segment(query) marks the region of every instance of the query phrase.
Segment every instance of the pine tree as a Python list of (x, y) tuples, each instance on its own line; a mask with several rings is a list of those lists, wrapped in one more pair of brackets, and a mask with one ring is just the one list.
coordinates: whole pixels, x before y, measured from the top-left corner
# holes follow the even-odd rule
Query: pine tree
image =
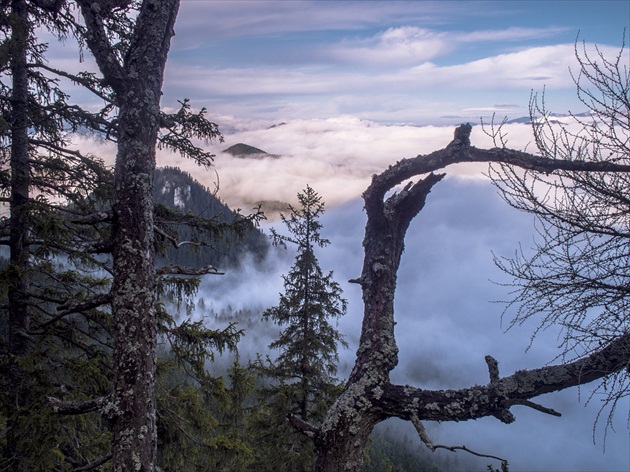
[(101, 162), (69, 146), (69, 133), (101, 122), (99, 115), (69, 104), (57, 81), (44, 74), (46, 45), (36, 39), (37, 28), (45, 27), (58, 36), (71, 34), (72, 25), (66, 4), (15, 0), (5, 3), (0, 11), (0, 110), (0, 172), (2, 201), (9, 203), (9, 217), (0, 219), (0, 244), (9, 247), (10, 261), (0, 272), (0, 318), (5, 328), (1, 342), (2, 376), (2, 423), (7, 425), (2, 440), (2, 470), (51, 470), (67, 457), (72, 461), (90, 461), (103, 451), (100, 417), (88, 422), (57, 418), (45, 399), (63, 390), (71, 399), (98, 394), (107, 383), (102, 371), (107, 346), (106, 323), (97, 308), (104, 299), (103, 291), (109, 283), (82, 270), (88, 266), (94, 273), (101, 265), (91, 254), (78, 252), (98, 231), (87, 230), (79, 222), (94, 209), (86, 196), (107, 184), (109, 175)]
[[(60, 37), (71, 35), (88, 47), (101, 47), (122, 62), (117, 48), (108, 48), (108, 38), (119, 38), (118, 47), (150, 43), (157, 23), (166, 37), (170, 37), (174, 19), (148, 13), (136, 16), (136, 3), (109, 5), (89, 2), (83, 5), (89, 24), (76, 23), (76, 8), (71, 2), (11, 0), (0, 10), (0, 106), (2, 113), (0, 120), (0, 200), (9, 204), (10, 218), (0, 218), (0, 243), (10, 248), (10, 261), (0, 272), (0, 315), (4, 328), (1, 341), (2, 381), (0, 425), (3, 425), (1, 468), (16, 470), (65, 470), (71, 467), (95, 467), (110, 460), (110, 427), (120, 430), (118, 418), (136, 415), (152, 424), (138, 426), (137, 432), (147, 431), (152, 438), (117, 456), (116, 463), (127, 461), (135, 453), (150, 470), (155, 457), (154, 450), (139, 452), (147, 442), (155, 445), (155, 388), (149, 388), (145, 402), (138, 402), (133, 412), (117, 406), (111, 383), (119, 363), (112, 362), (112, 354), (121, 343), (116, 342), (111, 303), (120, 305), (121, 276), (111, 277), (118, 261), (124, 264), (123, 247), (124, 219), (139, 201), (121, 178), (136, 174), (151, 181), (155, 146), (173, 150), (207, 167), (214, 157), (191, 143), (193, 139), (221, 139), (216, 125), (205, 118), (205, 110), (194, 111), (185, 99), (176, 113), (167, 114), (159, 110), (155, 100), (150, 107), (151, 129), (160, 128), (139, 158), (140, 166), (125, 168), (118, 164), (116, 175), (111, 175), (99, 160), (70, 147), (73, 132), (94, 132), (116, 142), (130, 156), (136, 127), (120, 119), (121, 110), (133, 114), (130, 103), (120, 98), (138, 83), (127, 79), (127, 69), (107, 69), (110, 81), (91, 73), (73, 74), (49, 67), (45, 60), (46, 45), (39, 43), (36, 34), (44, 27)], [(216, 332), (187, 321), (178, 324), (160, 308), (144, 305), (156, 317), (138, 317), (142, 326), (135, 331), (169, 337), (188, 347), (181, 362), (198, 364), (210, 355), (216, 343), (230, 344), (233, 333)], [(149, 244), (139, 254), (143, 257), (163, 245), (179, 246), (177, 226), (193, 226), (197, 232), (221, 236), (230, 233), (231, 225), (173, 212), (153, 217), (153, 224), (134, 224), (141, 234), (131, 232), (132, 243)], [(155, 299), (153, 294), (179, 284), (179, 291), (195, 284), (180, 276), (217, 272), (212, 266), (188, 272), (185, 267), (172, 265), (160, 267), (155, 275), (151, 256), (143, 267), (152, 273), (140, 281), (147, 299)], [(101, 110), (91, 113), (69, 102), (69, 96), (59, 85), (61, 76), (95, 94), (106, 103)], [(153, 382), (154, 357), (150, 352), (137, 372)], [(235, 232), (248, 230), (253, 221), (235, 216)], [(152, 92), (161, 85), (161, 71), (153, 69)], [(119, 434), (113, 441), (114, 452), (126, 447)], [(141, 132), (137, 141), (147, 144), (148, 137)], [(111, 186), (116, 180), (119, 185), (114, 197)], [(151, 411), (144, 415), (138, 411), (147, 405)], [(148, 340), (149, 352), (155, 345), (155, 339)], [(123, 361), (122, 371), (133, 365)], [(133, 240), (143, 234), (147, 240)], [(139, 52), (141, 64), (146, 54)], [(151, 199), (149, 186), (145, 200)]]
[(283, 459), (282, 470), (309, 470), (312, 457), (312, 450), (306, 437), (294, 432), (286, 420), (287, 414), (308, 422), (318, 423), (326, 409), (334, 400), (339, 387), (336, 377), (339, 345), (347, 346), (342, 336), (331, 323), (331, 319), (336, 319), (345, 314), (347, 304), (339, 284), (333, 280), (333, 273), (324, 274), (315, 255), (315, 249), (330, 244), (327, 239), (322, 238), (320, 218), (325, 209), (321, 197), (309, 185), (298, 195), (299, 207), (289, 206), (289, 216), (281, 216), (290, 235), (282, 235), (272, 230), (274, 243), (286, 247), (287, 243), (298, 247), (294, 265), (284, 279), (284, 293), (280, 294), (279, 304), (265, 311), (262, 316), (285, 328), (269, 347), (281, 351), (277, 358), (270, 361), (264, 372), (274, 382), (267, 393), (273, 396), (268, 408), (268, 415), (275, 421), (274, 428), (269, 428), (265, 435), (268, 441), (282, 441), (287, 454)]

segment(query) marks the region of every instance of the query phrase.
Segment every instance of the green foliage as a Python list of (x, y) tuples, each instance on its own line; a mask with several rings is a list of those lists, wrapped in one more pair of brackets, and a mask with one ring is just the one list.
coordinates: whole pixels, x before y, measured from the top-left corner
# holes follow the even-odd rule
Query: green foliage
[(253, 413), (249, 402), (255, 383), (253, 370), (240, 365), (237, 354), (233, 363), (223, 377), (213, 377), (207, 371), (202, 379), (195, 378), (178, 363), (173, 361), (173, 356), (163, 357), (158, 370), (159, 376), (158, 408), (159, 416), (158, 426), (159, 454), (159, 462), (164, 471), (183, 471), (214, 470), (239, 472), (246, 470), (253, 461), (253, 447), (251, 442), (249, 423)]
[[(13, 455), (20, 458), (18, 463), (11, 461), (8, 456), (3, 456), (0, 464), (10, 464), (18, 470), (70, 470), (80, 465), (100, 459), (108, 453), (110, 437), (105, 419), (98, 413), (68, 416), (55, 414), (48, 401), (49, 396), (63, 397), (71, 401), (82, 401), (98, 395), (107, 389), (109, 382), (107, 375), (108, 356), (96, 349), (91, 355), (80, 345), (81, 338), (68, 332), (59, 332), (57, 337), (51, 334), (41, 340), (28, 356), (20, 357), (17, 361), (25, 382), (26, 397), (21, 399), (23, 407), (17, 411), (6, 410), (20, 419), (14, 426), (16, 435), (22, 439)], [(3, 389), (2, 402), (10, 401)], [(10, 419), (3, 415), (2, 423)]]
[(509, 472), (509, 465), (507, 461), (502, 461), (500, 467), (500, 469), (495, 468), (490, 464), (487, 465), (487, 471), (490, 472)]
[(314, 252), (316, 246), (322, 247), (330, 243), (320, 235), (321, 225), (318, 220), (324, 210), (324, 204), (314, 190), (308, 186), (298, 196), (299, 208), (290, 207), (290, 215), (281, 217), (289, 232), (288, 236), (272, 233), (276, 244), (286, 246), (286, 242), (298, 247), (294, 265), (284, 279), (284, 293), (280, 294), (279, 304), (265, 311), (262, 316), (285, 328), (269, 347), (281, 351), (276, 359), (259, 360), (257, 365), (262, 374), (270, 380), (271, 384), (262, 389), (264, 400), (258, 419), (259, 440), (262, 445), (257, 464), (257, 470), (281, 470), (294, 471), (311, 469), (314, 451), (310, 440), (293, 430), (286, 419), (288, 415), (296, 415), (306, 421), (318, 423), (338, 394), (340, 387), (336, 377), (338, 356), (337, 347), (346, 343), (340, 334), (328, 321), (342, 316), (346, 310), (346, 302), (341, 296), (341, 288), (332, 278), (332, 272), (324, 276)]
[(179, 153), (184, 157), (190, 158), (194, 160), (200, 165), (208, 168), (212, 163), (214, 155), (197, 146), (193, 145), (191, 138), (201, 140), (206, 144), (215, 139), (223, 143), (223, 138), (216, 124), (208, 121), (205, 116), (208, 111), (204, 108), (196, 112), (192, 110), (188, 98), (180, 102), (180, 109), (175, 113), (167, 115), (163, 115), (162, 119), (168, 122), (168, 126), (165, 132), (158, 139), (158, 149), (166, 148)]
[(306, 420), (319, 409), (320, 404), (330, 399), (329, 390), (335, 385), (338, 356), (337, 351), (338, 344), (345, 345), (345, 341), (329, 320), (342, 316), (346, 310), (346, 300), (341, 297), (342, 291), (338, 283), (333, 280), (331, 272), (324, 276), (314, 252), (315, 246), (324, 247), (330, 242), (320, 236), (321, 224), (318, 220), (324, 211), (324, 204), (314, 190), (308, 186), (298, 196), (300, 208), (290, 207), (289, 217), (281, 216), (290, 233), (290, 237), (273, 232), (275, 242), (282, 245), (289, 243), (297, 246), (298, 250), (294, 265), (284, 279), (285, 292), (281, 294), (279, 304), (265, 311), (263, 316), (285, 327), (277, 340), (270, 344), (270, 348), (280, 350), (280, 354), (267, 370), (267, 374), (290, 392), (289, 401), (295, 405), (291, 411)]

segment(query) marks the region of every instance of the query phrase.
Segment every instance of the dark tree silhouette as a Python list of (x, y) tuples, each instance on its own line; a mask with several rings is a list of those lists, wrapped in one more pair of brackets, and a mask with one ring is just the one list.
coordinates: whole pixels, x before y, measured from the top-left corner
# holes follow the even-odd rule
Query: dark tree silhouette
[[(491, 168), (491, 177), (505, 200), (515, 208), (536, 215), (538, 235), (533, 256), (520, 253), (514, 259), (497, 259), (498, 266), (512, 276), (516, 295), (507, 312), (514, 313), (512, 325), (529, 319), (538, 320), (541, 330), (556, 325), (562, 332), (563, 357), (570, 359), (598, 352), (601, 348), (628, 332), (630, 327), (628, 287), (630, 283), (630, 220), (628, 210), (630, 202), (630, 176), (625, 173), (585, 173), (563, 170), (550, 175), (528, 171), (506, 164)], [(544, 97), (532, 96), (530, 110), (533, 132), (540, 155), (553, 159), (630, 164), (630, 73), (628, 69), (628, 52), (623, 46), (616, 57), (606, 58), (597, 47), (590, 50), (585, 44), (576, 43), (575, 54), (580, 66), (579, 72), (573, 76), (579, 99), (588, 111), (573, 118), (572, 126), (557, 123), (545, 107)], [(630, 394), (627, 370), (606, 377), (599, 390), (606, 398), (612, 415), (618, 400)]]
[(310, 470), (313, 458), (312, 448), (308, 447), (303, 436), (295, 434), (286, 422), (288, 414), (295, 421), (320, 422), (326, 409), (331, 405), (339, 391), (337, 378), (338, 345), (346, 345), (341, 335), (330, 322), (345, 314), (347, 302), (341, 297), (342, 289), (333, 279), (333, 273), (324, 274), (315, 253), (315, 248), (327, 246), (330, 242), (320, 236), (322, 226), (319, 220), (325, 209), (321, 197), (308, 185), (298, 196), (299, 206), (289, 206), (289, 216), (280, 216), (290, 235), (282, 235), (273, 230), (274, 242), (284, 246), (288, 244), (298, 247), (295, 262), (288, 274), (284, 276), (284, 292), (280, 294), (279, 304), (264, 311), (263, 316), (284, 328), (277, 339), (270, 344), (270, 348), (279, 350), (279, 356), (263, 369), (265, 375), (271, 379), (274, 385), (265, 390), (265, 395), (270, 397), (272, 416), (271, 423), (276, 431), (273, 441), (284, 446), (282, 470)]

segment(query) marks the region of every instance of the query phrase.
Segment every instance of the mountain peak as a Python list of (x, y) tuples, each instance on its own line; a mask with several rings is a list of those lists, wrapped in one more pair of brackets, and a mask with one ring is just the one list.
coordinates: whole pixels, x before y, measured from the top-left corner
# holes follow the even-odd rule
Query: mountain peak
[(243, 158), (250, 157), (260, 157), (269, 156), (268, 153), (258, 148), (242, 143), (238, 143), (222, 151), (235, 157), (239, 157)]

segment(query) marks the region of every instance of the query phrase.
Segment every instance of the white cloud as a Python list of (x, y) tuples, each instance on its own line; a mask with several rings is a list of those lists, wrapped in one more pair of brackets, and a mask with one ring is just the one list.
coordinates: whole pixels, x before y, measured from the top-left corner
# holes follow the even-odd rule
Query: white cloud
[(455, 4), (433, 1), (414, 2), (402, 1), (374, 2), (344, 1), (327, 2), (315, 1), (286, 1), (280, 2), (272, 0), (201, 2), (183, 0), (178, 18), (177, 33), (174, 43), (175, 49), (203, 46), (205, 40), (217, 38), (254, 37), (285, 34), (296, 32), (358, 30), (385, 22), (422, 21), (429, 23), (441, 23), (452, 14), (461, 11), (461, 7)]
[(360, 63), (366, 65), (379, 67), (385, 65), (403, 65), (416, 64), (442, 56), (454, 48), (454, 44), (448, 42), (448, 35), (422, 28), (406, 26), (404, 27), (390, 28), (368, 40), (361, 40), (353, 44), (343, 44), (338, 47), (332, 47), (329, 56), (339, 61), (347, 63)]
[(410, 69), (399, 76), (398, 80), (407, 83), (415, 83), (419, 87), (436, 87), (443, 91), (464, 89), (468, 90), (541, 89), (545, 86), (551, 88), (567, 88), (572, 86), (572, 82), (569, 72), (569, 68), (575, 69), (577, 65), (573, 52), (573, 46), (569, 45), (550, 46), (531, 48), (516, 52), (494, 56), (461, 64), (446, 66), (440, 66), (428, 62)]
[[(387, 126), (349, 116), (342, 116), (325, 120), (293, 120), (282, 126), (241, 129), (225, 135), (225, 143), (213, 143), (210, 149), (218, 155), (215, 162), (220, 182), (220, 196), (232, 206), (248, 210), (256, 202), (262, 200), (275, 200), (295, 202), (295, 195), (308, 184), (320, 193), (329, 206), (336, 206), (358, 197), (368, 186), (372, 175), (401, 159), (427, 153), (445, 147), (452, 138), (454, 127), (417, 126), (399, 125)], [(216, 174), (199, 169), (194, 163), (166, 153), (160, 153), (158, 165), (181, 166), (207, 186), (212, 187)], [(281, 158), (251, 159), (244, 160), (220, 153), (223, 149), (240, 142), (254, 146)], [(511, 146), (522, 150), (531, 140), (531, 129), (525, 125), (510, 125), (505, 128)], [(449, 173), (470, 179), (479, 179), (486, 165), (470, 164), (455, 166)], [(478, 147), (492, 147), (489, 139), (477, 125), (473, 130), (472, 141)]]
[(471, 48), (476, 43), (525, 41), (554, 35), (565, 30), (558, 28), (507, 28), (503, 30), (484, 30), (469, 32), (447, 32), (412, 26), (392, 27), (368, 39), (363, 39), (346, 41), (339, 45), (330, 47), (329, 56), (337, 60), (347, 62), (373, 66), (394, 65), (415, 65), (444, 56), (464, 46)]
[[(166, 82), (166, 99), (181, 98), (182, 94), (218, 113), (261, 118), (291, 119), (302, 118), (324, 118), (341, 114), (351, 114), (377, 121), (389, 121), (425, 123), (440, 123), (438, 117), (446, 115), (459, 115), (465, 120), (478, 120), (478, 116), (467, 113), (466, 109), (482, 109), (504, 100), (522, 106), (521, 114), (526, 109), (530, 91), (553, 90), (556, 97), (563, 98), (562, 108), (553, 111), (563, 112), (576, 107), (575, 89), (568, 69), (579, 70), (572, 45), (557, 45), (526, 49), (453, 65), (440, 65), (430, 62), (405, 68), (358, 69), (352, 71), (319, 67), (285, 67), (233, 68), (225, 69), (201, 66), (191, 67), (174, 62), (168, 67)], [(619, 52), (614, 48), (601, 47), (608, 57)], [(402, 46), (400, 55), (405, 55), (408, 51)]]

